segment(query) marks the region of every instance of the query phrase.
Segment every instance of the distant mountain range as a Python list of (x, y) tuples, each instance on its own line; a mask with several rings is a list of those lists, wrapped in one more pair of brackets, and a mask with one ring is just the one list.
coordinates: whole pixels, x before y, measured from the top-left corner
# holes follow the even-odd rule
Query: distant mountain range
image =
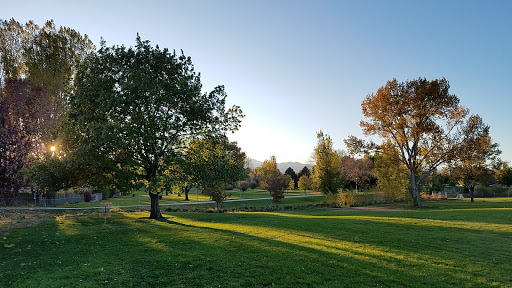
[[(302, 170), (304, 166), (308, 167), (308, 169), (312, 170), (313, 165), (309, 164), (305, 164), (297, 162), (285, 162), (281, 163), (277, 164), (279, 170), (283, 173), (285, 172), (288, 167), (290, 167), (295, 171), (293, 172), (297, 173)], [(251, 159), (249, 166), (252, 169), (259, 167), (264, 163), (262, 162), (257, 160)]]

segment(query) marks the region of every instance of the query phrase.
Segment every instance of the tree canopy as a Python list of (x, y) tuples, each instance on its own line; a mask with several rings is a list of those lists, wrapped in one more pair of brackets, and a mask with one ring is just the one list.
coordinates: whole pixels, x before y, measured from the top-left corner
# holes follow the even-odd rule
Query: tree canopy
[(315, 148), (315, 154), (316, 162), (313, 168), (312, 178), (315, 188), (326, 194), (331, 193), (337, 193), (339, 188), (343, 187), (346, 180), (341, 171), (342, 156), (332, 148), (332, 141), (329, 135), (326, 135), (321, 131), (317, 133), (318, 142)]
[(293, 189), (296, 188), (298, 184), (299, 177), (298, 176), (295, 172), (291, 167), (288, 167), (285, 171), (284, 175), (289, 175), (294, 182), (293, 187), (290, 186), (292, 190)]
[(59, 109), (66, 104), (68, 95), (73, 92), (74, 78), (79, 65), (86, 56), (94, 51), (94, 46), (87, 35), (82, 35), (75, 30), (68, 27), (57, 27), (53, 20), (47, 21), (42, 27), (31, 21), (23, 25), (13, 19), (0, 21), (0, 87), (9, 79), (29, 79), (33, 84), (42, 88), (54, 99)]
[(277, 162), (275, 156), (271, 156), (269, 160), (265, 160), (261, 167), (260, 171), (261, 175), (260, 183), (262, 187), (266, 189), (273, 198), (273, 202), (275, 203), (277, 208), (279, 202), (284, 198), (284, 192), (289, 186), (291, 179), (290, 175), (283, 175), (277, 167)]
[(143, 41), (138, 35), (135, 47), (127, 48), (123, 46), (101, 47), (98, 52), (87, 57), (79, 69), (76, 79), (76, 93), (71, 97), (66, 141), (67, 149), (86, 163), (89, 173), (89, 179), (122, 179), (126, 183), (127, 178), (131, 183), (145, 183), (152, 200), (151, 218), (161, 217), (158, 207), (161, 179), (165, 178), (164, 172), (174, 165), (183, 154), (188, 142), (192, 139), (208, 136), (224, 135), (228, 131), (238, 130), (243, 114), (239, 107), (225, 108), (226, 93), (223, 86), (218, 86), (210, 93), (202, 93), (200, 75), (195, 73), (191, 58), (159, 47), (152, 47), (148, 41)]
[[(400, 162), (408, 168), (412, 194), (418, 206), (422, 206), (418, 187), (419, 183), (429, 175), (438, 166), (445, 163), (451, 163), (463, 154), (472, 153), (480, 148), (475, 147), (474, 143), (482, 143), (489, 137), (488, 130), (478, 128), (473, 124), (481, 118), (477, 116), (469, 116), (469, 111), (459, 104), (459, 99), (454, 95), (449, 93), (450, 86), (447, 80), (443, 78), (430, 81), (423, 78), (399, 83), (396, 79), (388, 82), (374, 93), (368, 95), (361, 105), (363, 114), (368, 119), (360, 122), (364, 135), (377, 135), (386, 140), (397, 149)], [(367, 143), (352, 136), (346, 139), (346, 144), (352, 152), (358, 152), (364, 149), (380, 149), (379, 145)]]
[(485, 184), (492, 179), (492, 167), (498, 156), (501, 152), (498, 148), (497, 144), (492, 142), (489, 132), (490, 127), (484, 124), (480, 117), (471, 117), (468, 121), (465, 132), (467, 145), (461, 146), (458, 156), (455, 162), (455, 167), (452, 172), (452, 175), (460, 184), (468, 189), (470, 193), (471, 202), (474, 202), (474, 189), (476, 184)]
[(344, 174), (347, 179), (352, 182), (356, 185), (356, 190), (374, 178), (374, 164), (372, 160), (367, 158), (356, 159), (352, 157), (346, 156), (342, 158), (341, 173)]
[[(84, 57), (95, 48), (87, 37), (68, 27), (56, 27), (53, 21), (48, 21), (41, 27), (31, 21), (23, 25), (13, 19), (0, 21), (0, 122), (2, 122), (0, 140), (2, 164), (0, 168), (1, 183), (11, 187), (3, 190), (2, 195), (8, 195), (10, 199), (17, 194), (21, 183), (22, 176), (20, 172), (27, 169), (35, 160), (41, 160), (44, 153), (49, 153), (51, 145), (54, 144), (54, 128), (58, 126), (67, 104), (67, 97), (74, 92), (74, 77), (78, 66)], [(32, 179), (46, 179), (46, 177), (38, 177)]]
[(41, 88), (34, 85), (29, 80), (9, 80), (4, 89), (0, 89), (0, 195), (8, 205), (11, 202), (21, 187), (23, 183), (22, 169), (28, 167), (30, 163), (42, 159), (48, 147), (46, 143), (48, 139), (48, 131), (54, 124), (49, 107), (51, 106), (52, 100), (46, 92)]
[(201, 189), (204, 194), (209, 196), (217, 203), (217, 211), (219, 211), (219, 205), (227, 196), (225, 190), (226, 186), (247, 177), (247, 172), (244, 167), (245, 159), (245, 153), (241, 151), (236, 142), (228, 142), (225, 137), (216, 138), (194, 139), (188, 145), (182, 165), (184, 174), (187, 175), (187, 182)]

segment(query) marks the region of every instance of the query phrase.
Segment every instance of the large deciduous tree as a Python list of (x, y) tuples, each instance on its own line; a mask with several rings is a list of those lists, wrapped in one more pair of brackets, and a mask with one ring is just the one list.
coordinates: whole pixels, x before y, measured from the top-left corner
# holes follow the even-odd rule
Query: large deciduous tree
[(226, 110), (225, 105), (226, 94), (223, 86), (219, 86), (209, 93), (203, 93), (199, 74), (195, 73), (191, 58), (159, 47), (152, 47), (148, 41), (142, 41), (138, 35), (135, 47), (128, 48), (121, 46), (106, 47), (104, 43), (97, 52), (87, 58), (80, 67), (76, 79), (76, 93), (71, 96), (66, 142), (68, 149), (88, 167), (92, 178), (102, 178), (108, 174), (114, 179), (121, 175), (125, 175), (124, 179), (133, 183), (144, 182), (151, 199), (151, 211), (150, 218), (161, 218), (158, 202), (165, 174), (183, 155), (189, 139), (205, 136), (223, 135), (227, 132), (238, 129), (242, 115), (240, 108), (236, 106)]
[(501, 152), (498, 148), (497, 144), (492, 142), (489, 132), (490, 127), (483, 123), (482, 119), (477, 116), (470, 117), (464, 131), (466, 145), (461, 146), (459, 151), (455, 169), (452, 171), (452, 175), (460, 184), (468, 189), (470, 193), (471, 202), (474, 202), (474, 191), (476, 184), (484, 184), (492, 178), (492, 172), (491, 167), (496, 158)]
[[(369, 94), (361, 104), (363, 115), (369, 120), (360, 122), (364, 135), (377, 135), (391, 143), (397, 149), (400, 162), (407, 167), (411, 188), (412, 195), (417, 205), (421, 206), (418, 184), (424, 179), (439, 165), (452, 162), (463, 153), (470, 153), (476, 148), (471, 146), (472, 141), (468, 141), (469, 137), (476, 139), (485, 139), (488, 135), (488, 131), (475, 129), (471, 123), (480, 117), (476, 116), (469, 116), (469, 111), (460, 105), (458, 97), (449, 93), (449, 83), (445, 78), (429, 81), (422, 78), (404, 82), (399, 82), (395, 79), (378, 89), (376, 93)], [(346, 140), (346, 145), (354, 152), (364, 148), (379, 149), (379, 145), (367, 143), (352, 136)]]
[(313, 168), (312, 178), (315, 189), (317, 189), (325, 194), (331, 193), (336, 194), (339, 188), (343, 187), (346, 181), (344, 176), (341, 171), (342, 156), (332, 148), (332, 141), (329, 135), (326, 135), (321, 131), (317, 133), (318, 143), (314, 150), (316, 162)]
[(49, 96), (42, 88), (35, 86), (28, 80), (8, 80), (4, 89), (0, 90), (0, 195), (6, 204), (10, 204), (22, 185), (23, 177), (21, 173), (22, 169), (27, 167), (33, 162), (39, 160), (43, 157), (45, 152), (49, 152), (50, 147), (47, 143), (48, 130), (55, 125), (48, 108), (52, 105), (52, 100)]

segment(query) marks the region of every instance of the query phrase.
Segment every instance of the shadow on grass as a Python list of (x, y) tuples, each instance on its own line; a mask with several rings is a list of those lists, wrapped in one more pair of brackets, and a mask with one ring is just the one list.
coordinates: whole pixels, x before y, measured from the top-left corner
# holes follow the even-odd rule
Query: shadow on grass
[[(76, 286), (91, 287), (98, 286), (127, 287), (160, 286), (189, 287), (223, 286), (254, 287), (276, 286), (289, 287), (390, 286), (488, 286), (492, 280), (498, 285), (506, 283), (504, 278), (496, 278), (490, 271), (497, 266), (486, 258), (476, 258), (477, 264), (465, 263), (452, 253), (442, 254), (423, 249), (420, 253), (413, 243), (421, 243), (430, 232), (438, 232), (445, 238), (453, 228), (439, 231), (437, 227), (419, 227), (414, 231), (403, 223), (386, 223), (364, 220), (287, 217), (250, 213), (216, 214), (178, 213), (166, 220), (139, 220), (140, 214), (116, 214), (109, 218), (107, 226), (103, 226), (103, 219), (96, 215), (80, 216), (62, 216), (33, 229), (18, 229), (7, 236), (14, 245), (13, 249), (3, 249), (0, 255), (0, 287), (53, 286)], [(391, 242), (400, 241), (399, 233), (407, 234), (408, 240), (399, 248)], [(510, 275), (510, 266), (501, 266), (501, 272)]]

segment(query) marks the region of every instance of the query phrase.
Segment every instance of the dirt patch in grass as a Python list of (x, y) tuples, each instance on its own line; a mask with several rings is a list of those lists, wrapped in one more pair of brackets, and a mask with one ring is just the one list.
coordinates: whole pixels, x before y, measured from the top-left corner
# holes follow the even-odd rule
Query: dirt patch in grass
[(0, 212), (0, 232), (7, 233), (2, 231), (12, 228), (37, 227), (42, 221), (44, 219), (53, 217), (53, 215), (46, 213), (34, 211), (22, 211), (24, 212), (16, 211)]

